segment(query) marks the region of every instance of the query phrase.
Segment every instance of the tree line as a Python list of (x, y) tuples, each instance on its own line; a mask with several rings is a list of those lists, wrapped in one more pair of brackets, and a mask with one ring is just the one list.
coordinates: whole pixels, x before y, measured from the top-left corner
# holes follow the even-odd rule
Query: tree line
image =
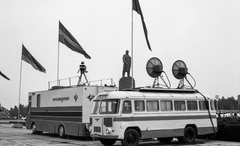
[(239, 109), (238, 104), (238, 100), (236, 100), (232, 95), (231, 97), (225, 98), (223, 97), (218, 99), (220, 100), (217, 100), (219, 101), (215, 100), (215, 105), (216, 109), (221, 110), (239, 110), (238, 107)]
[(25, 106), (21, 104), (20, 105), (19, 107), (15, 105), (13, 108), (10, 108), (9, 113), (11, 118), (16, 118), (17, 120), (18, 116), (18, 110), (20, 106), (20, 118), (25, 117), (26, 117), (27, 114), (28, 106)]

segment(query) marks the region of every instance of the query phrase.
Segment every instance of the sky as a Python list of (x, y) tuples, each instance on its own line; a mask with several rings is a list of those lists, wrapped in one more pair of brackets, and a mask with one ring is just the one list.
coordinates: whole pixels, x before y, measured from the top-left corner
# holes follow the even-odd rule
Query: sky
[[(23, 0), (19, 1), (13, 0), (0, 0), (0, 70), (12, 80), (8, 81), (0, 76), (0, 102), (2, 106), (8, 109), (17, 105), (20, 98), (20, 103), (24, 105), (28, 104), (28, 92), (48, 90), (48, 82), (57, 80), (57, 73), (59, 73), (59, 78), (64, 79), (79, 76), (77, 72), (81, 61), (84, 61), (87, 67), (87, 76), (89, 81), (112, 78), (117, 87), (122, 74), (122, 57), (127, 49), (130, 51), (130, 56), (133, 57), (133, 76), (137, 87), (151, 86), (154, 80), (146, 73), (146, 64), (149, 59), (153, 57), (159, 58), (163, 65), (163, 69), (169, 78), (172, 88), (176, 88), (179, 81), (172, 76), (172, 65), (177, 60), (182, 60), (186, 63), (189, 73), (193, 76), (196, 81), (196, 88), (201, 92), (209, 95), (213, 98), (217, 95), (227, 97), (237, 97), (240, 93), (240, 60), (239, 55), (240, 49), (240, 0), (234, 0), (229, 1), (221, 0), (139, 0), (148, 31), (148, 37), (153, 51), (148, 50), (143, 30), (140, 16), (136, 12), (131, 10), (132, 5), (131, 0), (37, 0)], [(72, 51), (64, 45), (58, 42), (59, 20), (67, 28), (92, 59), (87, 59), (82, 55)], [(46, 70), (46, 74), (36, 70), (29, 64), (21, 60), (22, 43), (26, 47), (31, 54), (37, 59)], [(59, 72), (57, 72), (58, 56), (59, 52)], [(192, 82), (191, 77), (187, 78)]]

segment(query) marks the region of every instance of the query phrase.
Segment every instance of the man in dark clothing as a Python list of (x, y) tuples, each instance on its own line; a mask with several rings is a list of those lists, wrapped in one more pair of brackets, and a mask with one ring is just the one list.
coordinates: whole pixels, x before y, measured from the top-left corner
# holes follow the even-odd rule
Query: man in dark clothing
[(126, 52), (123, 56), (123, 68), (122, 77), (124, 77), (125, 73), (126, 72), (127, 72), (127, 76), (130, 77), (130, 73), (131, 63), (131, 57), (127, 54), (129, 54), (129, 52), (127, 49)]
[(82, 60), (81, 65), (79, 65), (79, 69), (77, 73), (81, 72), (80, 73), (79, 79), (78, 84), (79, 85), (80, 85), (81, 79), (83, 74), (86, 80), (87, 83), (88, 81), (86, 77), (85, 73), (87, 73), (86, 68), (86, 66)]

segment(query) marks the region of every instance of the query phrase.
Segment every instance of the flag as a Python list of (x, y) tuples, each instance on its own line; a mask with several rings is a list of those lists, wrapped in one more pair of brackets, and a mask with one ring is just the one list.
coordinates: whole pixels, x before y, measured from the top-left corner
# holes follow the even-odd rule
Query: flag
[(136, 11), (141, 17), (143, 27), (146, 40), (149, 50), (153, 51), (151, 49), (151, 48), (148, 38), (148, 33), (145, 22), (144, 23), (144, 18), (142, 13), (140, 5), (138, 0), (132, 0), (132, 9)]
[(91, 59), (91, 58), (85, 51), (77, 41), (72, 35), (63, 25), (59, 20), (59, 42), (63, 43), (64, 44), (73, 51), (77, 52), (84, 55), (86, 58)]
[(10, 80), (9, 78), (0, 71), (0, 75), (5, 78), (5, 79)]
[(46, 71), (44, 67), (35, 59), (25, 47), (26, 46), (22, 45), (22, 60), (23, 60), (32, 65), (33, 69), (34, 67), (35, 69), (40, 71), (41, 72), (47, 73), (46, 72)]

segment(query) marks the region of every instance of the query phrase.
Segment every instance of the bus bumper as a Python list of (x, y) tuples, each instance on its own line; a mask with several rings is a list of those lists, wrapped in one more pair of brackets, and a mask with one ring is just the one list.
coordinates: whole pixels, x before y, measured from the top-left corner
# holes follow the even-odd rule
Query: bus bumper
[(110, 139), (117, 139), (118, 137), (118, 135), (104, 135), (92, 134), (91, 137), (97, 138)]

